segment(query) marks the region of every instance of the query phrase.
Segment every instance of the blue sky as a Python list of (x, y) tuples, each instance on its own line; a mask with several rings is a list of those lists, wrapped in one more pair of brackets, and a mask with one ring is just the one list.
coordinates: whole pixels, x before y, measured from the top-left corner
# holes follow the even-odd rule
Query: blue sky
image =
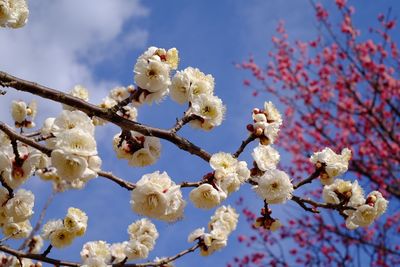
[[(0, 69), (17, 76), (36, 81), (67, 92), (74, 84), (82, 84), (90, 90), (92, 103), (98, 103), (114, 85), (127, 85), (133, 83), (132, 69), (137, 57), (150, 45), (166, 48), (175, 47), (179, 50), (181, 59), (179, 69), (191, 66), (213, 75), (216, 82), (215, 94), (222, 98), (227, 107), (226, 119), (223, 125), (208, 133), (187, 128), (180, 133), (213, 154), (219, 151), (234, 151), (247, 135), (245, 127), (250, 120), (250, 113), (253, 107), (261, 107), (267, 96), (253, 98), (251, 92), (243, 88), (242, 81), (248, 75), (234, 67), (234, 62), (240, 62), (252, 54), (257, 58), (265, 58), (271, 44), (270, 39), (279, 20), (283, 18), (292, 38), (310, 39), (313, 35), (315, 27), (312, 9), (307, 0), (259, 0), (237, 1), (230, 0), (176, 1), (122, 1), (93, 0), (87, 1), (72, 0), (54, 1), (32, 1), (30, 21), (25, 28), (16, 31), (0, 29)], [(126, 227), (138, 218), (129, 208), (130, 193), (107, 180), (99, 178), (90, 182), (84, 190), (68, 192), (57, 196), (45, 219), (62, 218), (68, 207), (73, 206), (83, 209), (89, 216), (89, 226), (85, 237), (77, 239), (70, 248), (51, 251), (51, 256), (77, 260), (83, 244), (90, 240), (105, 240), (111, 243), (127, 240)], [(111, 137), (119, 131), (116, 127), (109, 126), (98, 129), (99, 150), (104, 162), (103, 168), (131, 181), (137, 181), (143, 174), (157, 170), (166, 171), (176, 182), (199, 179), (211, 169), (206, 163), (166, 142), (162, 142), (163, 148), (161, 159), (156, 165), (143, 169), (129, 167), (125, 162), (115, 160), (111, 144)], [(159, 256), (169, 256), (191, 245), (186, 240), (189, 233), (196, 228), (205, 227), (213, 211), (196, 210), (188, 201), (184, 220), (173, 224), (156, 222), (161, 236), (149, 259)], [(235, 256), (244, 254), (246, 249), (236, 243), (237, 234), (247, 232), (248, 226), (241, 217), (237, 231), (232, 235), (227, 248), (206, 258), (192, 254), (177, 261), (177, 266), (203, 266), (207, 264), (222, 266)], [(172, 126), (176, 118), (181, 116), (185, 109), (168, 99), (161, 104), (140, 108), (138, 121), (165, 128)], [(33, 190), (36, 196), (35, 207), (38, 213), (51, 190), (49, 185), (34, 177), (24, 186)], [(0, 119), (9, 122), (9, 100), (16, 98), (21, 98), (28, 101), (34, 97), (26, 94), (14, 94), (11, 90), (8, 95), (0, 98)], [(368, 0), (358, 12), (358, 23), (362, 24), (375, 18), (377, 1)], [(227, 204), (231, 203), (243, 194), (255, 210), (263, 204), (245, 184), (240, 193), (235, 193)], [(40, 104), (37, 123), (50, 114), (55, 117), (60, 110), (59, 104)], [(394, 6), (393, 14), (399, 14), (400, 5), (394, 1), (379, 1), (379, 10), (385, 11), (387, 6)], [(249, 150), (241, 158), (250, 163)], [(282, 206), (282, 211), (291, 210), (290, 206)], [(189, 190), (185, 188), (183, 194), (187, 197)]]

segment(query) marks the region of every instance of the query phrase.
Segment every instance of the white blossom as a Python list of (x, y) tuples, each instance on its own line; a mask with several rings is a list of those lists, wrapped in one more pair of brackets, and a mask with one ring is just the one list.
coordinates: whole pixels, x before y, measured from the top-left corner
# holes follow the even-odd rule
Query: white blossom
[(193, 232), (189, 234), (188, 238), (188, 242), (193, 242), (197, 239), (201, 238), (205, 235), (205, 231), (204, 226), (203, 228), (199, 228), (194, 230)]
[(60, 149), (52, 150), (51, 156), (52, 160), (52, 164), (56, 169), (57, 175), (66, 180), (69, 181), (82, 177), (84, 173), (88, 166), (87, 161), (84, 157), (74, 155), (74, 154), (67, 153)]
[(364, 226), (362, 227), (368, 226), (373, 223), (373, 222), (377, 216), (377, 210), (373, 207), (367, 204), (365, 204), (360, 206), (351, 214), (350, 219), (354, 224), (360, 226)]
[(253, 187), (258, 195), (268, 203), (271, 204), (277, 204), (286, 202), (286, 200), (290, 199), (293, 191), (293, 186), (288, 175), (284, 172), (276, 169), (268, 170), (262, 176), (257, 179), (257, 185)]
[(33, 214), (34, 200), (34, 196), (32, 192), (23, 189), (19, 189), (15, 194), (14, 197), (7, 201), (6, 208), (5, 213), (6, 211), (7, 216), (11, 217), (13, 218), (13, 222), (21, 222), (26, 220), (30, 218)]
[(337, 154), (329, 148), (325, 148), (320, 152), (316, 152), (311, 156), (310, 161), (315, 164), (319, 163), (324, 164), (324, 169), (327, 175), (328, 175), (327, 179), (321, 179), (321, 184), (328, 185), (332, 183), (334, 177), (339, 176), (343, 174), (347, 171), (350, 158), (351, 158), (351, 151), (347, 148), (343, 149), (340, 155)]
[(148, 91), (151, 93), (162, 92), (168, 92), (168, 88), (171, 83), (169, 75), (170, 70), (170, 66), (160, 60), (156, 55), (148, 59), (141, 59), (139, 58), (134, 68), (135, 77), (134, 78), (136, 83), (139, 87)]
[(77, 128), (92, 135), (93, 137), (95, 128), (93, 124), (91, 119), (84, 112), (77, 110), (72, 111), (64, 110), (54, 121), (52, 127), (51, 132), (56, 136), (65, 131)]
[(0, 27), (5, 27), (18, 28), (23, 27), (27, 23), (28, 19), (29, 11), (26, 0), (2, 0), (0, 3)]
[(112, 89), (109, 94), (109, 97), (113, 99), (118, 102), (120, 102), (129, 97), (130, 93), (128, 89), (128, 88), (120, 86), (119, 86)]
[(51, 245), (57, 248), (62, 248), (71, 245), (75, 237), (75, 234), (64, 227), (61, 227), (56, 229), (50, 234), (49, 238)]
[(236, 228), (238, 221), (239, 216), (235, 210), (235, 209), (230, 206), (222, 206), (217, 209), (212, 217), (208, 225), (209, 226), (209, 230), (222, 229), (228, 233), (229, 233), (236, 229)]
[(233, 157), (230, 153), (220, 152), (212, 155), (209, 162), (211, 167), (215, 170), (215, 176), (218, 178), (223, 177), (227, 175), (236, 171), (237, 162), (238, 162), (236, 158)]
[(202, 94), (192, 99), (190, 113), (194, 114), (200, 117), (202, 119), (197, 119), (190, 122), (192, 126), (206, 130), (210, 130), (216, 126), (219, 126), (222, 122), (226, 109), (222, 102), (222, 100), (216, 96), (204, 94)]
[(266, 114), (268, 122), (277, 122), (279, 125), (282, 124), (282, 117), (280, 113), (271, 101), (269, 101), (264, 103), (264, 113)]
[(189, 196), (195, 207), (200, 208), (206, 209), (210, 209), (220, 204), (221, 200), (221, 193), (225, 194), (224, 192), (220, 192), (211, 185), (206, 183), (205, 183), (196, 188), (191, 191)]
[(32, 227), (28, 219), (24, 221), (16, 223), (14, 222), (10, 222), (6, 223), (3, 227), (3, 233), (5, 236), (9, 236), (15, 239), (27, 238), (30, 234), (32, 230)]
[(125, 248), (125, 254), (128, 258), (130, 260), (139, 259), (143, 259), (148, 257), (149, 251), (148, 247), (136, 240), (130, 240), (132, 241), (128, 242)]
[(329, 185), (325, 185), (323, 191), (323, 197), (326, 203), (336, 204), (340, 204), (344, 200), (348, 206), (355, 207), (362, 205), (365, 201), (364, 194), (362, 188), (359, 186), (357, 180), (352, 183), (349, 181), (345, 181), (341, 179), (336, 179), (333, 184)]
[(137, 183), (135, 188), (132, 192), (131, 203), (133, 210), (139, 214), (162, 220), (171, 221), (177, 220), (183, 216), (183, 208), (185, 204), (180, 189), (170, 178), (166, 172), (160, 173), (157, 171), (153, 173), (144, 175)]
[(111, 244), (110, 248), (110, 252), (113, 259), (113, 263), (118, 263), (123, 261), (126, 257), (125, 253), (128, 242), (124, 242), (120, 243), (115, 243)]
[(51, 220), (46, 223), (43, 227), (41, 236), (46, 240), (50, 238), (51, 233), (58, 229), (63, 228), (63, 222), (60, 218), (59, 220)]
[(27, 104), (23, 101), (14, 101), (16, 100), (12, 101), (11, 110), (11, 114), (14, 121), (18, 123), (22, 123), (25, 119), (27, 116)]
[(171, 95), (172, 99), (180, 104), (191, 101), (196, 97), (202, 94), (212, 95), (214, 90), (214, 79), (211, 74), (206, 75), (196, 68), (189, 67), (182, 71), (178, 71), (175, 75), (172, 81), (171, 91)]
[(80, 129), (75, 128), (75, 129), (68, 130), (64, 131), (58, 135), (57, 139), (56, 148), (61, 149), (65, 152), (73, 154), (80, 156), (92, 156), (97, 154), (96, 141), (93, 136), (89, 133)]
[(71, 232), (77, 236), (82, 236), (86, 231), (88, 218), (85, 212), (77, 208), (69, 207), (68, 212), (63, 221), (64, 227), (70, 232)]
[(89, 242), (85, 243), (80, 253), (81, 258), (84, 264), (86, 264), (90, 266), (95, 263), (103, 263), (105, 267), (107, 265), (106, 264), (110, 262), (111, 258), (111, 256), (110, 245), (104, 241), (91, 241), (93, 242)]
[(266, 171), (270, 169), (275, 169), (277, 165), (279, 162), (280, 156), (278, 151), (276, 150), (271, 146), (268, 146), (260, 145), (255, 148), (254, 149), (252, 155), (256, 163), (258, 168), (262, 171)]
[(149, 220), (145, 218), (142, 219), (137, 221), (128, 226), (128, 233), (131, 239), (136, 239), (140, 236), (146, 235), (151, 237), (153, 240), (157, 239), (159, 235), (157, 230), (154, 224)]
[(375, 208), (377, 213), (377, 217), (381, 216), (386, 210), (389, 202), (385, 199), (379, 191), (373, 191), (367, 195), (367, 203), (369, 203), (373, 204), (374, 208)]
[(36, 235), (34, 236), (33, 236), (29, 243), (29, 252), (32, 253), (39, 253), (40, 251), (43, 246), (43, 240), (41, 236), (40, 235)]

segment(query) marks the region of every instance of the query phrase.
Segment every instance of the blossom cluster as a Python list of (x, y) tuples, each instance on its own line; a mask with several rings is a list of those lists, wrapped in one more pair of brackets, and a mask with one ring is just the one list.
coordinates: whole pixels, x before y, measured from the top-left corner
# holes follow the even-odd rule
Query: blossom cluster
[(273, 144), (278, 135), (280, 127), (282, 124), (282, 118), (280, 113), (271, 101), (269, 101), (264, 103), (264, 109), (259, 109), (257, 108), (253, 110), (252, 115), (253, 120), (253, 124), (248, 125), (248, 130), (252, 132), (256, 136), (259, 138), (260, 142), (264, 145)]
[(178, 51), (174, 48), (167, 50), (155, 47), (151, 47), (139, 57), (134, 67), (135, 81), (139, 88), (137, 89), (140, 93), (139, 97), (135, 100), (136, 104), (147, 103), (151, 103), (154, 101), (160, 101), (171, 92), (171, 98), (180, 104), (188, 102), (189, 106), (186, 116), (194, 116), (190, 122), (193, 127), (209, 130), (221, 124), (225, 113), (225, 108), (221, 99), (214, 95), (214, 79), (211, 74), (206, 75), (197, 68), (188, 67), (182, 71), (177, 71), (171, 82), (170, 71), (177, 69), (179, 60)]
[(182, 218), (185, 205), (186, 205), (181, 193), (180, 186), (175, 184), (171, 179), (166, 172), (161, 173), (157, 171), (149, 174), (143, 175), (141, 179), (136, 183), (136, 187), (132, 191), (130, 204), (131, 203), (132, 210), (141, 215), (169, 222), (172, 222)]
[(4, 236), (19, 239), (28, 237), (32, 230), (32, 227), (29, 220), (33, 214), (34, 200), (34, 196), (32, 192), (23, 189), (19, 189), (11, 199), (9, 193), (5, 188), (0, 188), (0, 200), (1, 204), (0, 209), (0, 226), (2, 229)]
[(22, 258), (18, 259), (17, 257), (13, 256), (7, 256), (5, 253), (1, 252), (0, 253), (0, 258), (1, 266), (4, 267), (42, 267), (42, 264), (39, 262), (35, 262), (35, 263), (30, 259), (26, 258)]
[(289, 176), (283, 171), (276, 169), (278, 163), (280, 158), (279, 152), (270, 145), (265, 145), (259, 144), (253, 151), (252, 155), (258, 170), (252, 179), (256, 184), (253, 187), (257, 194), (269, 204), (277, 204), (282, 203), (291, 198), (291, 195), (294, 189)]
[(27, 104), (27, 103), (23, 101), (19, 101), (13, 100), (11, 106), (11, 114), (13, 119), (15, 123), (16, 128), (31, 128), (35, 127), (35, 123), (33, 121), (37, 113), (37, 105), (35, 101), (31, 101), (31, 103)]
[(27, 23), (29, 12), (28, 6), (26, 0), (0, 0), (0, 27), (18, 28), (23, 27)]
[(74, 239), (83, 235), (86, 231), (88, 218), (86, 213), (77, 208), (69, 207), (67, 214), (63, 219), (53, 220), (48, 221), (43, 227), (42, 232), (42, 236), (44, 240), (49, 240), (52, 246), (58, 248), (62, 248), (71, 245)]
[(341, 154), (337, 154), (329, 148), (326, 148), (321, 151), (315, 153), (311, 156), (310, 161), (316, 165), (320, 165), (321, 171), (320, 178), (321, 183), (325, 185), (329, 185), (333, 183), (335, 177), (342, 175), (348, 170), (349, 161), (351, 158), (351, 152), (348, 148), (344, 148), (341, 152)]
[(34, 173), (35, 168), (40, 167), (41, 158), (43, 157), (43, 154), (36, 150), (23, 144), (19, 143), (12, 145), (10, 139), (2, 132), (0, 132), (0, 173), (3, 180), (6, 185), (13, 189), (17, 188), (21, 185)]
[(214, 170), (213, 174), (210, 177), (206, 176), (206, 181), (190, 192), (190, 198), (194, 205), (199, 208), (209, 209), (219, 205), (222, 201), (226, 199), (229, 194), (239, 189), (240, 185), (244, 183), (250, 176), (250, 172), (247, 167), (247, 163), (244, 161), (239, 161), (230, 154), (224, 152), (220, 152), (212, 155), (210, 159), (210, 165)]
[(193, 114), (199, 117), (190, 122), (193, 127), (209, 130), (221, 124), (225, 112), (225, 108), (221, 101), (218, 97), (213, 95), (214, 91), (214, 78), (211, 74), (206, 75), (197, 68), (188, 67), (182, 71), (178, 71), (175, 75), (172, 81), (171, 92), (171, 98), (178, 103), (181, 104), (188, 102), (190, 108), (187, 113), (187, 115)]
[(46, 158), (43, 162), (43, 166), (38, 169), (37, 173), (43, 180), (53, 180), (56, 190), (61, 191), (70, 188), (75, 188), (79, 189), (83, 188), (87, 181), (96, 177), (101, 165), (101, 160), (97, 153), (96, 141), (94, 135), (95, 128), (90, 118), (84, 112), (77, 110), (65, 110), (56, 118), (47, 118), (41, 130), (42, 136), (48, 137), (46, 140), (47, 146), (52, 149), (51, 158)]
[(178, 52), (176, 48), (172, 48), (167, 51), (163, 49), (155, 47), (151, 47), (139, 57), (134, 67), (134, 79), (137, 85), (142, 91), (138, 99), (138, 103), (151, 103), (155, 101), (161, 101), (169, 92), (169, 87), (171, 84), (170, 71), (177, 68), (179, 60)]
[(325, 185), (323, 191), (323, 197), (326, 203), (337, 204), (344, 204), (352, 209), (345, 210), (344, 212), (347, 216), (346, 223), (346, 227), (350, 229), (355, 229), (361, 226), (363, 227), (371, 225), (373, 221), (383, 214), (387, 210), (388, 201), (383, 197), (381, 193), (377, 191), (373, 191), (365, 198), (363, 190), (359, 185), (357, 181), (351, 182), (340, 179), (336, 179), (331, 185)]
[(157, 161), (160, 156), (161, 152), (161, 144), (159, 139), (155, 137), (143, 135), (137, 132), (132, 131), (127, 135), (123, 135), (120, 133), (114, 136), (113, 141), (113, 147), (116, 154), (118, 158), (128, 160), (128, 164), (131, 166), (140, 167), (148, 166), (153, 164)]
[(107, 266), (110, 264), (122, 262), (126, 260), (141, 259), (147, 258), (150, 251), (154, 248), (155, 242), (159, 235), (155, 225), (151, 223), (148, 219), (141, 219), (128, 226), (129, 241), (125, 241), (120, 243), (115, 243), (111, 245), (104, 241), (99, 241), (87, 242), (83, 247), (80, 254), (85, 267), (90, 267)]
[(188, 242), (193, 242), (197, 240), (200, 245), (200, 251), (202, 256), (208, 256), (216, 251), (221, 249), (227, 245), (228, 237), (233, 230), (235, 230), (237, 225), (239, 216), (233, 208), (229, 206), (222, 206), (216, 210), (214, 215), (212, 216), (208, 226), (209, 233), (206, 233), (204, 228), (199, 228), (195, 230), (190, 234), (188, 238)]

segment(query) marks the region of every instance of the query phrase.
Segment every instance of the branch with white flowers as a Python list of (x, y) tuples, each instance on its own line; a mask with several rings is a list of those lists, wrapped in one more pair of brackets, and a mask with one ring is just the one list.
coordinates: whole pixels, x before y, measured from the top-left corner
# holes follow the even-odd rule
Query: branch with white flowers
[[(347, 206), (343, 203), (336, 204), (328, 203), (321, 203), (314, 201), (310, 199), (303, 198), (293, 195), (292, 196), (291, 200), (295, 202), (301, 206), (304, 210), (315, 213), (319, 213), (321, 211), (317, 210), (317, 207), (326, 209), (330, 209), (339, 211), (341, 213), (346, 210), (357, 210), (353, 207), (349, 206)], [(312, 206), (312, 208), (306, 206), (306, 204), (308, 204)]]
[(135, 131), (147, 136), (154, 136), (169, 141), (177, 146), (181, 149), (200, 157), (208, 162), (211, 157), (209, 153), (182, 137), (181, 137), (170, 131), (147, 126), (124, 118), (116, 114), (113, 110), (105, 109), (99, 107), (86, 102), (78, 98), (36, 83), (18, 78), (0, 70), (0, 81), (19, 91), (22, 91), (34, 94), (47, 99), (71, 106), (84, 112), (90, 116), (95, 116), (112, 123), (120, 127), (124, 130)]
[[(24, 258), (35, 260), (42, 262), (53, 264), (56, 266), (61, 266), (78, 267), (82, 264), (75, 262), (65, 261), (49, 257), (46, 257), (48, 253), (44, 254), (25, 253), (25, 252), (19, 250), (15, 250), (4, 245), (0, 245), (0, 250), (6, 253), (14, 256), (19, 259)], [(112, 264), (112, 266), (117, 267), (153, 267), (162, 266), (182, 257), (189, 253), (193, 252), (201, 246), (198, 244), (195, 245), (176, 254), (176, 255), (165, 258), (158, 261), (149, 262), (134, 264), (121, 263)]]
[[(2, 131), (6, 134), (11, 138), (19, 141), (36, 149), (49, 156), (51, 155), (52, 150), (34, 140), (16, 132), (8, 125), (0, 121), (0, 131)], [(122, 187), (128, 190), (132, 190), (137, 186), (133, 183), (125, 180), (115, 175), (110, 172), (100, 170), (96, 172), (100, 176), (110, 180), (116, 183)], [(197, 187), (206, 182), (202, 180), (197, 182), (181, 182), (179, 186), (183, 188), (188, 187)], [(0, 181), (5, 188), (6, 188), (12, 193), (12, 189), (6, 184), (4, 183), (0, 175)]]

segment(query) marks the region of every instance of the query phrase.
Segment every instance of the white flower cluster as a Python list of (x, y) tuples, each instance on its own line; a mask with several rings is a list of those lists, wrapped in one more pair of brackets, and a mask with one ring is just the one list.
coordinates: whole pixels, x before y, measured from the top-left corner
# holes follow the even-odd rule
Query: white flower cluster
[(329, 148), (326, 148), (321, 151), (315, 153), (311, 156), (310, 161), (315, 164), (322, 164), (323, 170), (320, 176), (321, 183), (324, 185), (331, 185), (334, 181), (335, 177), (339, 176), (345, 173), (348, 169), (349, 161), (351, 158), (351, 152), (347, 147), (342, 150), (340, 155), (337, 154)]
[(10, 140), (4, 137), (2, 131), (0, 135), (4, 138), (0, 138), (1, 142), (0, 147), (0, 173), (4, 181), (7, 185), (13, 189), (15, 189), (24, 183), (33, 173), (36, 167), (38, 167), (42, 154), (36, 150), (33, 149), (22, 144), (18, 143), (17, 148), (19, 157), (17, 159), (14, 153)]
[(130, 201), (132, 209), (138, 214), (165, 221), (172, 222), (177, 220), (183, 217), (183, 211), (186, 204), (182, 197), (180, 186), (175, 184), (170, 178), (166, 172), (161, 173), (157, 171), (153, 173), (144, 175), (137, 183), (135, 188), (132, 192)]
[(0, 200), (1, 204), (0, 209), (0, 227), (2, 227), (3, 235), (18, 239), (19, 238), (24, 238), (28, 237), (32, 230), (32, 227), (29, 221), (30, 218), (33, 214), (34, 200), (34, 196), (32, 192), (23, 189), (19, 189), (12, 198), (9, 198), (9, 192), (4, 188), (0, 188)]
[(82, 236), (86, 232), (87, 226), (88, 217), (84, 212), (77, 208), (72, 208), (72, 207), (68, 209), (68, 212), (64, 219), (54, 220), (48, 221), (43, 227), (42, 231), (42, 235), (43, 239), (50, 241), (51, 245), (57, 248), (61, 248), (70, 245), (76, 237)]
[[(42, 267), (42, 263), (40, 262), (38, 262), (34, 263), (31, 259), (25, 258), (18, 258), (14, 256), (8, 255), (2, 252), (0, 252), (0, 262), (2, 267)], [(22, 262), (22, 266), (21, 264)]]
[(252, 115), (254, 124), (249, 128), (260, 140), (261, 144), (266, 145), (273, 144), (278, 135), (279, 129), (282, 124), (282, 120), (281, 115), (272, 102), (270, 101), (264, 103), (264, 109), (262, 110), (258, 109), (254, 109)]
[(197, 68), (188, 67), (182, 71), (177, 71), (171, 82), (170, 75), (170, 71), (177, 68), (179, 59), (177, 50), (173, 48), (167, 51), (163, 49), (155, 47), (151, 47), (139, 57), (134, 68), (135, 77), (135, 81), (139, 88), (137, 89), (143, 91), (138, 98), (135, 100), (137, 104), (146, 103), (150, 103), (163, 99), (171, 90), (171, 98), (180, 104), (189, 102), (189, 109), (186, 115), (196, 115), (189, 123), (194, 127), (209, 130), (221, 124), (225, 113), (225, 108), (221, 99), (213, 95), (214, 89), (214, 79), (211, 74), (206, 75)]
[(229, 194), (239, 189), (240, 185), (244, 183), (250, 176), (250, 172), (247, 167), (247, 163), (244, 161), (239, 161), (230, 154), (228, 153), (220, 152), (213, 155), (210, 160), (210, 164), (214, 171), (213, 179), (208, 183), (204, 183), (191, 191), (190, 198), (196, 207), (200, 208), (209, 209), (219, 205), (222, 201), (226, 199)]
[(225, 113), (225, 107), (222, 102), (221, 99), (213, 95), (214, 91), (214, 78), (211, 74), (206, 75), (197, 68), (188, 67), (182, 71), (178, 71), (175, 75), (172, 81), (171, 92), (171, 98), (180, 104), (189, 102), (190, 108), (186, 115), (194, 114), (200, 117), (190, 122), (193, 127), (209, 130), (221, 124)]
[(260, 197), (264, 199), (267, 203), (272, 204), (277, 204), (286, 202), (286, 200), (291, 199), (292, 193), (294, 191), (293, 186), (289, 177), (286, 173), (280, 170), (276, 169), (278, 163), (280, 158), (279, 152), (270, 145), (265, 145), (259, 144), (253, 151), (252, 155), (256, 164), (258, 169), (264, 173), (260, 176), (252, 177), (253, 181), (257, 183), (253, 188)]
[(280, 155), (278, 151), (274, 149), (271, 145), (263, 145), (259, 144), (253, 151), (252, 156), (254, 160), (256, 163), (258, 169), (262, 171), (266, 171), (272, 169), (276, 169), (277, 165), (278, 164), (280, 159)]
[(133, 166), (140, 167), (148, 166), (153, 164), (159, 159), (161, 152), (161, 144), (159, 139), (155, 137), (149, 136), (145, 136), (137, 132), (131, 131), (130, 136), (126, 136), (125, 140), (121, 141), (121, 133), (114, 136), (113, 143), (113, 147), (115, 151), (118, 158), (123, 159), (127, 159), (129, 165)]
[(0, 0), (0, 27), (5, 27), (18, 28), (23, 27), (27, 23), (29, 12), (28, 6), (26, 0)]
[(259, 177), (255, 177), (254, 180), (258, 184), (252, 187), (260, 197), (270, 204), (277, 204), (284, 203), (292, 197), (292, 192), (294, 191), (293, 186), (288, 175), (283, 171), (276, 169), (271, 169), (266, 171), (263, 175)]
[(348, 216), (346, 220), (346, 227), (350, 229), (354, 229), (360, 226), (364, 227), (369, 225), (386, 211), (388, 202), (382, 195), (380, 192), (376, 191), (371, 192), (365, 200), (363, 189), (359, 186), (357, 181), (351, 182), (340, 179), (336, 179), (331, 185), (325, 185), (323, 191), (323, 197), (326, 203), (335, 204), (344, 204), (349, 207), (354, 208), (354, 210), (348, 209), (343, 212)]
[(190, 234), (188, 238), (188, 242), (193, 242), (197, 240), (200, 242), (200, 251), (202, 256), (207, 256), (218, 250), (219, 250), (226, 246), (227, 244), (228, 237), (233, 230), (235, 230), (237, 225), (239, 216), (233, 208), (229, 206), (222, 206), (217, 209), (215, 213), (212, 217), (208, 225), (209, 233), (205, 233), (205, 229), (201, 228), (197, 229)]
[(18, 101), (14, 100), (11, 104), (11, 114), (13, 119), (15, 123), (15, 127), (20, 128), (31, 128), (35, 127), (35, 123), (33, 121), (37, 113), (37, 105), (35, 101), (31, 101), (31, 103), (27, 104), (26, 102), (22, 101)]
[(134, 79), (138, 87), (144, 91), (140, 96), (138, 103), (151, 103), (154, 101), (161, 101), (169, 92), (169, 86), (171, 85), (170, 74), (171, 69), (176, 69), (178, 65), (179, 59), (177, 48), (172, 48), (167, 51), (163, 49), (155, 47), (151, 47), (138, 58), (134, 68)]
[(130, 239), (129, 241), (125, 241), (121, 243), (115, 243), (111, 245), (103, 241), (99, 241), (87, 242), (83, 247), (80, 254), (82, 260), (85, 267), (104, 267), (122, 262), (126, 259), (129, 260), (142, 259), (147, 258), (150, 251), (154, 248), (155, 242), (159, 235), (155, 225), (146, 219), (141, 219), (131, 224), (128, 228), (128, 232)]
[(100, 169), (101, 164), (101, 160), (97, 155), (96, 141), (94, 137), (94, 126), (91, 119), (87, 115), (81, 111), (75, 110), (71, 111), (65, 109), (58, 118), (47, 118), (41, 131), (42, 135), (51, 135), (46, 141), (49, 148), (53, 149), (51, 155), (51, 159), (43, 160), (43, 166), (37, 172), (42, 179), (53, 181), (57, 190), (62, 191), (69, 188), (81, 189), (91, 179), (97, 177), (97, 173)]

